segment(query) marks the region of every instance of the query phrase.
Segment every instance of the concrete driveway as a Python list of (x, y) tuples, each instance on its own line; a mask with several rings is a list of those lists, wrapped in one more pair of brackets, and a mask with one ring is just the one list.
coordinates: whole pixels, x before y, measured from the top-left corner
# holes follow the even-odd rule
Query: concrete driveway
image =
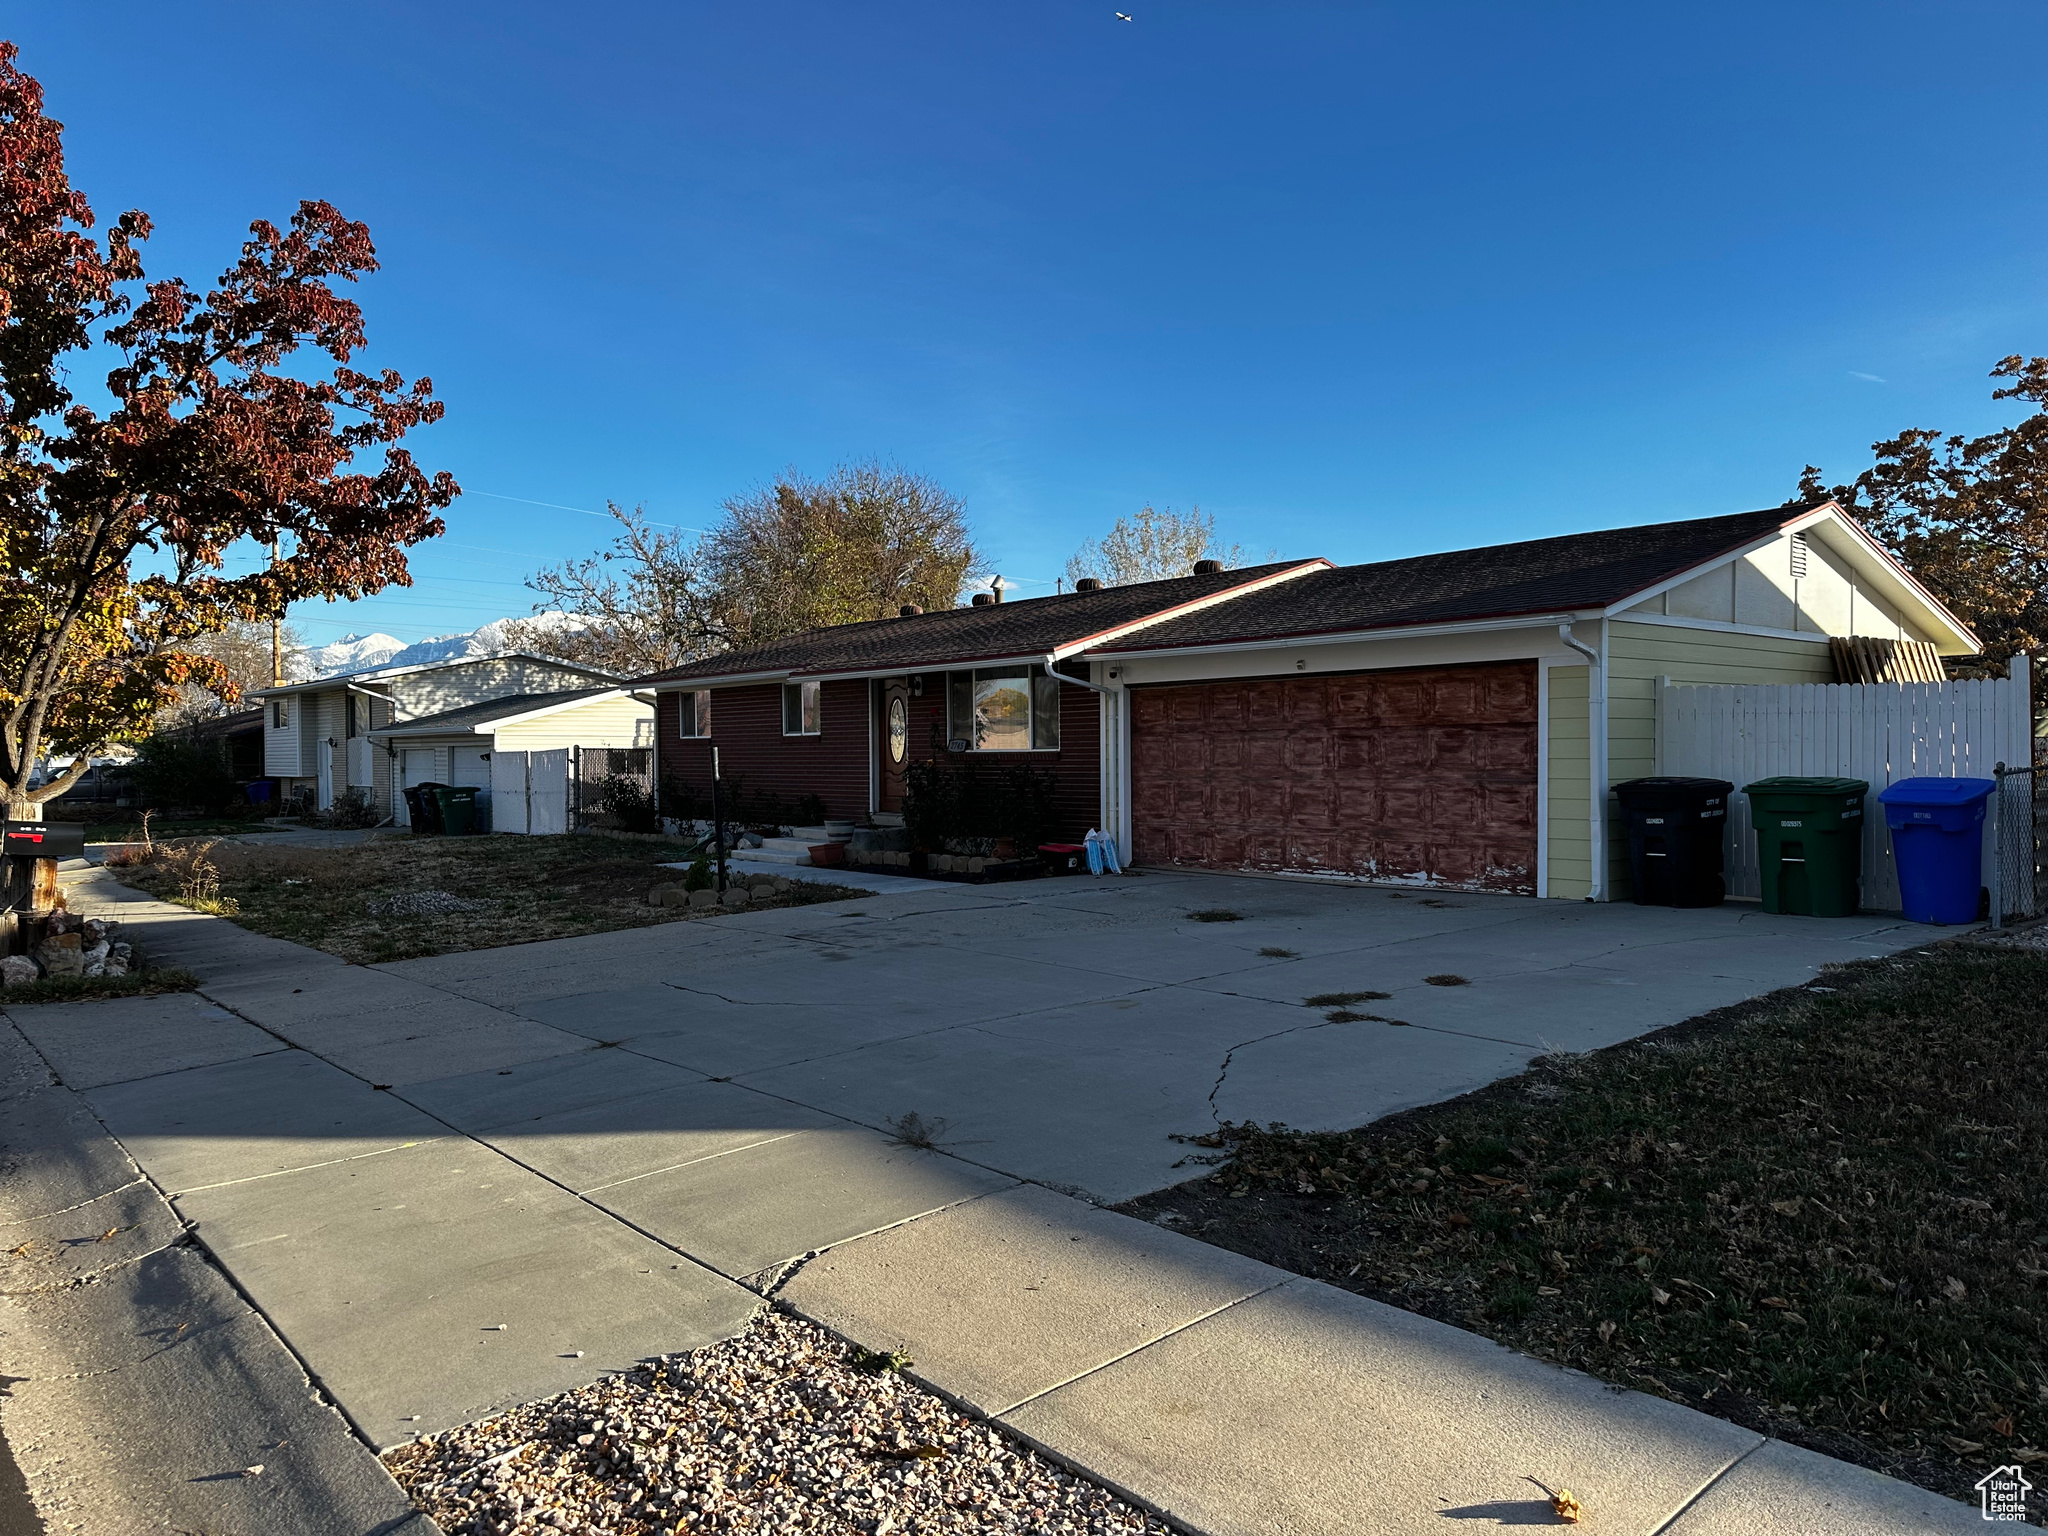
[[(1821, 965), (1922, 942), (1936, 932), (1880, 917), (1831, 921), (1769, 916), (1745, 905), (1690, 912), (1195, 875), (1153, 875), (890, 894), (859, 902), (407, 962), (383, 971), (622, 1052), (577, 1064), (525, 1062), (417, 1085), (415, 1097), (459, 1125), (534, 1146), (584, 1125), (624, 1138), (664, 1133), (678, 1113), (675, 1089), (708, 1078), (692, 1118), (750, 1128), (767, 1115), (797, 1128), (819, 1114), (886, 1131), (915, 1114), (958, 1159), (1110, 1203), (1184, 1179), (1172, 1133), (1200, 1133), (1220, 1118), (1339, 1128), (1478, 1088), (1547, 1052), (1591, 1050), (1813, 975)], [(1352, 991), (1390, 994), (1350, 1008), (1376, 1018), (1332, 1025), (1305, 998)], [(1237, 913), (1237, 921), (1196, 921), (1193, 911)]]
[[(1770, 1498), (1757, 1436), (1666, 1403), (1606, 1391), (1462, 1334), (1097, 1208), (1189, 1177), (1179, 1141), (1226, 1118), (1338, 1128), (1482, 1086), (1546, 1052), (1591, 1050), (1813, 975), (1824, 964), (1911, 947), (1941, 933), (1880, 917), (1828, 921), (1765, 916), (1746, 906), (1688, 912), (1180, 874), (919, 890), (364, 968), (140, 897), (93, 873), (73, 905), (124, 904), (138, 937), (205, 978), (204, 995), (8, 1010), (374, 1446), (386, 1446), (734, 1333), (769, 1292), (864, 1344), (910, 1348), (932, 1383), (1203, 1531), (1259, 1532), (1289, 1499), (1289, 1531), (1435, 1530), (1443, 1502), (1523, 1499), (1530, 1465), (1601, 1490), (1613, 1530), (1667, 1531), (1704, 1496)], [(1949, 1528), (1946, 1502), (1813, 1456), (1794, 1477), (1871, 1530)], [(1361, 1396), (1344, 1426), (1292, 1424), (1277, 1405), (1312, 1403), (1340, 1379)], [(1309, 996), (1365, 992), (1364, 1019), (1332, 1023)], [(1367, 1520), (1353, 1469), (1372, 1466), (1376, 1487), (1405, 1489)], [(1199, 1423), (1145, 1408), (1224, 1392)], [(1255, 1385), (1277, 1406), (1246, 1421), (1231, 1403)], [(1427, 1421), (1442, 1445), (1412, 1446), (1395, 1427)]]

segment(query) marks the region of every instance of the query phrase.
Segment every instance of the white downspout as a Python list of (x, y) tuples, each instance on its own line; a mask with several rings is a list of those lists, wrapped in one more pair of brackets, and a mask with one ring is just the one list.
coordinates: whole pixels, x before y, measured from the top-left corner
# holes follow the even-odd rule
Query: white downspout
[[(1607, 896), (1607, 857), (1605, 830), (1605, 803), (1607, 792), (1607, 681), (1604, 651), (1597, 651), (1575, 638), (1570, 620), (1559, 622), (1558, 635), (1564, 644), (1587, 658), (1589, 665), (1589, 838), (1591, 873), (1588, 901), (1605, 901)], [(1604, 641), (1605, 622), (1601, 621)]]
[(1049, 675), (1095, 692), (1104, 699), (1099, 735), (1099, 805), (1100, 829), (1117, 841), (1120, 863), (1129, 859), (1130, 851), (1120, 830), (1122, 791), (1122, 756), (1119, 750), (1123, 689), (1105, 685), (1058, 670), (1055, 664), (1059, 657), (1049, 652), (1041, 660)]

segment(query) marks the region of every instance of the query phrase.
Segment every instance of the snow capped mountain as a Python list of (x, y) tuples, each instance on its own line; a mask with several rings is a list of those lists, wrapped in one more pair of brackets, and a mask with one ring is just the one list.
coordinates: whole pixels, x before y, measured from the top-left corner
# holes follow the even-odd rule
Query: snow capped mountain
[(579, 615), (549, 611), (517, 620), (499, 619), (469, 632), (431, 637), (409, 645), (387, 634), (349, 635), (332, 644), (307, 649), (294, 671), (306, 680), (374, 668), (406, 666), (485, 655), (513, 648), (505, 633), (510, 623), (533, 624), (550, 630), (572, 632), (586, 627), (588, 621)]
[(405, 642), (380, 631), (365, 635), (350, 634), (331, 644), (309, 648), (295, 655), (288, 669), (292, 681), (307, 681), (340, 673), (358, 671), (380, 665), (406, 649)]

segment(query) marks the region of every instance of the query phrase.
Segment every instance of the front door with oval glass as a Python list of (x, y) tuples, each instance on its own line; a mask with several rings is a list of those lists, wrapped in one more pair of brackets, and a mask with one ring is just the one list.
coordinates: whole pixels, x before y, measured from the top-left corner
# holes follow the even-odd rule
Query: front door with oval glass
[(876, 732), (878, 811), (900, 812), (903, 804), (904, 774), (910, 747), (910, 687), (907, 679), (890, 679), (877, 684), (878, 728)]

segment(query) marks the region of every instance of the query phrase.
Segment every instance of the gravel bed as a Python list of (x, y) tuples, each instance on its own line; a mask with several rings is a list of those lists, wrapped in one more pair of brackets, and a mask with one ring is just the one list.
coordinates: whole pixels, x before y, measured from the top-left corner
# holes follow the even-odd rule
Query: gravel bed
[(428, 916), (472, 912), (482, 909), (484, 903), (439, 890), (425, 890), (402, 893), (371, 901), (366, 908), (374, 914), (388, 916)]
[(489, 1420), (420, 1439), (386, 1454), (386, 1465), (411, 1498), (452, 1536), (560, 1531), (672, 1536), (676, 1532), (829, 1533), (833, 1536), (917, 1536), (952, 1532), (1030, 1533), (1034, 1536), (1166, 1536), (1171, 1527), (1019, 1446), (905, 1379), (885, 1361), (855, 1364), (858, 1353), (816, 1326), (771, 1309), (734, 1339), (659, 1361)]

